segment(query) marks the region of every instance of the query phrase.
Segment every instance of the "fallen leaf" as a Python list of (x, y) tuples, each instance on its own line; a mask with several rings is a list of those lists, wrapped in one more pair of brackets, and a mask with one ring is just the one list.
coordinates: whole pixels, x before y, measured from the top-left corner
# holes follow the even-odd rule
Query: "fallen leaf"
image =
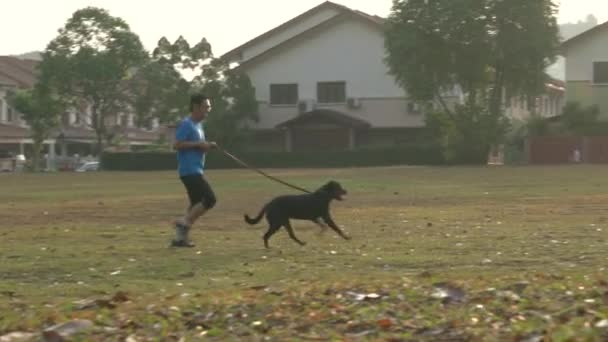
[(75, 320), (53, 326), (47, 329), (43, 333), (43, 337), (44, 341), (62, 341), (67, 338), (71, 336), (88, 330), (93, 327), (93, 322), (88, 320)]
[(8, 334), (0, 336), (0, 342), (12, 342), (31, 341), (35, 338), (37, 334), (33, 333), (25, 332), (13, 332)]
[(127, 293), (122, 291), (117, 291), (112, 298), (112, 301), (115, 302), (119, 303), (122, 302), (126, 302), (130, 300)]
[(530, 335), (529, 335), (526, 337), (520, 340), (520, 341), (525, 342), (541, 342), (545, 340), (544, 338), (544, 334), (540, 333), (534, 333)]
[(265, 290), (267, 289), (267, 286), (265, 285), (259, 285), (255, 286), (251, 286), (250, 289), (258, 291)]
[(378, 320), (377, 323), (382, 329), (387, 330), (391, 328), (393, 324), (393, 321), (390, 319), (380, 319), (382, 320)]
[(608, 328), (608, 319), (605, 319), (600, 321), (595, 324), (595, 327), (600, 328)]
[(499, 298), (512, 301), (515, 302), (519, 302), (521, 299), (519, 295), (511, 291), (498, 291), (496, 294)]
[(86, 310), (100, 308), (107, 308), (112, 309), (116, 307), (110, 300), (104, 299), (96, 299), (92, 300), (87, 300), (77, 301), (73, 303), (78, 305), (75, 310)]
[(442, 303), (446, 304), (453, 303), (461, 303), (465, 301), (466, 295), (465, 291), (455, 286), (445, 283), (436, 283), (434, 292), (431, 295), (433, 298), (442, 299)]
[(530, 283), (526, 281), (521, 281), (514, 284), (510, 285), (505, 288), (505, 290), (509, 290), (514, 292), (520, 295), (524, 292), (524, 290), (528, 287)]

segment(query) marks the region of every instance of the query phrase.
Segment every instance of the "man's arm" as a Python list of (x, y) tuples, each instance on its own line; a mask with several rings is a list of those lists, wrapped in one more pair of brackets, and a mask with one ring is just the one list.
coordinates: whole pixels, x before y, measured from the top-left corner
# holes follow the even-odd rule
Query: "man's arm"
[(195, 139), (192, 139), (194, 132), (191, 126), (183, 123), (176, 129), (176, 141), (173, 147), (177, 150), (200, 149), (206, 152), (217, 147), (217, 144), (214, 142), (198, 141), (192, 141)]

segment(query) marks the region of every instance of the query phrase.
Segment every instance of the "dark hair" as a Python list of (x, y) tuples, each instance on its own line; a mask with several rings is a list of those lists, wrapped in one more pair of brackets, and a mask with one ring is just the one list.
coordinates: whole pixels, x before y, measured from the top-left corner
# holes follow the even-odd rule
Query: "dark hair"
[(190, 102), (190, 109), (193, 110), (193, 106), (196, 105), (200, 105), (204, 102), (209, 99), (208, 97), (203, 94), (199, 93), (197, 94), (195, 94), (191, 95)]

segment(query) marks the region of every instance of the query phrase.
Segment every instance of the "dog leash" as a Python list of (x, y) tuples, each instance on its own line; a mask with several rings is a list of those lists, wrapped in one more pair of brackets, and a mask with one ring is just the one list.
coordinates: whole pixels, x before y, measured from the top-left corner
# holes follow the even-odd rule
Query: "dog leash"
[(277, 178), (267, 174), (264, 172), (256, 168), (249, 165), (235, 156), (230, 153), (219, 146), (216, 148), (225, 155), (242, 166), (248, 169), (258, 173), (265, 177), (269, 179), (287, 186), (300, 191), (310, 194), (312, 192), (303, 188), (296, 186)]

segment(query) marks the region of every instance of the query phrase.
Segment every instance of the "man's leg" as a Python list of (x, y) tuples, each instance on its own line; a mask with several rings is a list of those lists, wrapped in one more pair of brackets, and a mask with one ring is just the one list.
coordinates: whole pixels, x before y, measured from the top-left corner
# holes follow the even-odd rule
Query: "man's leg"
[(187, 189), (191, 204), (184, 217), (176, 221), (176, 239), (173, 244), (193, 246), (189, 241), (188, 237), (189, 231), (193, 224), (210, 209), (215, 205), (216, 201), (215, 195), (213, 191), (202, 175), (195, 177), (189, 177), (185, 179), (182, 179)]
[(191, 205), (187, 211), (186, 214), (179, 222), (189, 227), (190, 227), (202, 216), (210, 209), (214, 207), (217, 200), (213, 190), (209, 184), (201, 174), (200, 178), (194, 181), (195, 185), (191, 187), (194, 189), (191, 201)]
[(188, 235), (192, 223), (190, 220), (192, 210), (201, 202), (202, 194), (202, 188), (197, 176), (191, 176), (181, 177), (181, 180), (187, 192), (190, 204), (184, 216), (175, 221), (176, 238), (172, 241), (171, 245), (177, 247), (191, 247), (195, 246), (189, 241)]
[(181, 220), (186, 226), (190, 227), (195, 223), (197, 219), (204, 215), (208, 210), (203, 204), (202, 202), (198, 202), (189, 208), (188, 212), (186, 214)]

